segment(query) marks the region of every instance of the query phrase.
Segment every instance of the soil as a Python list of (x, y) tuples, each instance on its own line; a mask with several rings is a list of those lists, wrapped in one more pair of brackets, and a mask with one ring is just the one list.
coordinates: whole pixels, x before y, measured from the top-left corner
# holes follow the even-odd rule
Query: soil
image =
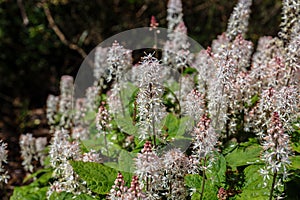
[[(33, 109), (31, 110), (26, 110), (25, 112), (17, 107), (15, 107), (12, 112), (8, 107), (7, 110), (2, 109), (1, 115), (0, 126), (0, 140), (2, 140), (8, 144), (8, 163), (3, 166), (7, 169), (10, 177), (8, 184), (4, 185), (4, 188), (0, 188), (0, 200), (8, 200), (12, 194), (15, 187), (23, 185), (23, 179), (28, 173), (23, 169), (22, 164), (22, 160), (20, 152), (19, 139), (21, 133), (32, 133), (34, 137), (41, 137), (41, 136), (50, 138), (45, 112), (44, 108)], [(23, 116), (20, 120), (18, 116), (22, 116)]]

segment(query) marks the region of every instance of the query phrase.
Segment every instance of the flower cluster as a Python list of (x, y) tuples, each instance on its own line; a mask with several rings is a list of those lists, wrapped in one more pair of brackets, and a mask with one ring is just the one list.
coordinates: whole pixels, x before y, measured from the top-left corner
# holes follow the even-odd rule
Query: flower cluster
[(182, 18), (183, 17), (182, 10), (182, 5), (181, 0), (170, 0), (168, 4), (167, 14), (168, 28), (168, 39), (164, 45), (163, 53), (163, 57), (162, 59), (165, 64), (170, 65), (174, 68), (182, 70), (182, 69), (190, 64), (192, 60), (192, 55), (189, 50), (190, 45), (187, 34), (187, 29)]
[(234, 40), (237, 35), (242, 34), (243, 38), (244, 37), (248, 29), (248, 25), (249, 21), (250, 13), (251, 12), (250, 8), (252, 4), (252, 0), (239, 0), (239, 1), (231, 15), (229, 20), (228, 25), (226, 32), (229, 39), (230, 40)]
[(106, 152), (108, 155), (108, 150), (107, 133), (108, 135), (110, 128), (111, 130), (111, 118), (109, 113), (105, 106), (105, 102), (102, 102), (98, 110), (98, 112), (96, 116), (96, 127), (98, 131), (98, 135), (96, 136), (101, 137), (99, 136), (103, 135), (105, 144)]
[(83, 153), (81, 160), (84, 162), (90, 162), (101, 163), (103, 161), (99, 153), (92, 149), (89, 152), (85, 153)]
[(286, 42), (287, 42), (291, 40), (293, 36), (292, 33), (293, 25), (294, 27), (296, 23), (300, 23), (295, 19), (298, 19), (299, 21), (300, 7), (299, 2), (296, 0), (283, 0), (282, 5), (283, 3), (282, 16), (282, 20), (280, 25), (281, 27), (281, 31), (280, 29), (279, 36)]
[(42, 137), (34, 138), (32, 134), (31, 133), (27, 133), (20, 136), (19, 145), (20, 143), (21, 152), (21, 156), (23, 159), (22, 165), (23, 165), (25, 170), (31, 172), (33, 172), (34, 168), (33, 164), (33, 160), (39, 161), (42, 166), (44, 165), (44, 161), (46, 157), (46, 153), (45, 150), (47, 143), (47, 139), (46, 137)]
[(5, 169), (3, 165), (3, 163), (7, 163), (7, 152), (8, 154), (7, 148), (7, 144), (5, 143), (1, 140), (0, 141), (0, 184), (3, 183), (7, 184), (8, 180), (11, 177), (8, 174), (8, 173)]
[(155, 191), (154, 185), (155, 181), (157, 181), (159, 177), (160, 173), (161, 164), (160, 160), (155, 151), (153, 151), (152, 146), (150, 141), (146, 141), (142, 150), (137, 156), (135, 163), (136, 170), (135, 173), (146, 186), (146, 191), (149, 193), (153, 192), (154, 189)]
[(162, 172), (163, 172), (160, 178), (161, 180), (161, 185), (163, 190), (168, 192), (163, 192), (163, 196), (167, 197), (167, 199), (186, 199), (188, 195), (185, 185), (184, 179), (185, 175), (189, 172), (190, 168), (190, 164), (191, 164), (188, 157), (179, 149), (171, 149), (164, 154), (161, 159), (162, 165)]
[(196, 122), (200, 120), (200, 116), (201, 116), (204, 114), (205, 106), (204, 98), (202, 94), (197, 90), (194, 89), (188, 94), (185, 101), (184, 100), (183, 108), (186, 115), (190, 117)]
[(127, 189), (126, 185), (125, 187), (125, 182), (123, 178), (123, 175), (119, 172), (116, 179), (115, 178), (114, 184), (111, 189), (109, 194), (108, 199), (113, 200), (115, 200), (122, 199), (122, 195), (126, 193)]
[(65, 75), (61, 77), (60, 86), (60, 96), (49, 95), (47, 99), (47, 115), (48, 123), (50, 126), (52, 134), (56, 129), (62, 128), (69, 129), (72, 127), (73, 123), (72, 121), (73, 119), (72, 108), (73, 110), (73, 92), (74, 88), (73, 81), (73, 77), (68, 75)]
[(124, 70), (125, 70), (130, 66), (131, 62), (131, 51), (127, 50), (116, 41), (111, 45), (113, 46), (109, 48), (107, 52), (107, 60), (109, 73), (107, 79), (109, 81), (111, 81), (113, 78), (118, 81), (120, 80), (123, 74)]
[(271, 87), (262, 91), (259, 109), (256, 111), (258, 119), (256, 119), (256, 123), (262, 125), (260, 126), (264, 128), (259, 130), (257, 134), (262, 134), (266, 127), (271, 117), (271, 113), (277, 112), (283, 122), (284, 120), (284, 127), (287, 132), (293, 130), (291, 121), (292, 122), (297, 119), (299, 108), (299, 94), (295, 86), (291, 86), (285, 87), (284, 85), (279, 91)]
[(107, 75), (105, 71), (108, 67), (108, 65), (106, 61), (107, 57), (108, 48), (103, 48), (99, 46), (97, 46), (95, 52), (94, 65), (93, 74), (96, 81), (100, 81), (103, 76), (105, 77)]
[(76, 98), (75, 111), (74, 117), (73, 119), (74, 127), (72, 131), (72, 138), (77, 139), (88, 139), (89, 135), (88, 127), (88, 123), (84, 120), (85, 118), (87, 109), (85, 103), (86, 103), (86, 99), (84, 98), (78, 98), (77, 100)]
[[(209, 156), (212, 156), (216, 146), (218, 139), (218, 137), (211, 125), (211, 120), (204, 114), (197, 125), (191, 133), (194, 139), (193, 144), (193, 152), (192, 156), (196, 163), (193, 164), (200, 165), (201, 160), (206, 159), (208, 155)], [(201, 166), (205, 168), (207, 166)], [(211, 164), (211, 162), (208, 163)]]
[[(49, 149), (50, 167), (55, 168), (48, 193), (48, 198), (55, 192), (65, 191), (73, 194), (74, 198), (81, 193), (92, 194), (87, 184), (75, 173), (70, 161), (93, 162), (112, 161), (107, 165), (98, 164), (105, 168), (112, 167), (115, 174), (119, 172), (107, 198), (114, 200), (202, 199), (211, 198), (226, 199), (239, 193), (247, 195), (254, 183), (247, 172), (258, 169), (257, 163), (251, 163), (243, 158), (236, 163), (241, 148), (245, 148), (245, 154), (257, 159), (260, 153), (264, 166), (260, 171), (262, 176), (257, 175), (254, 181), (263, 180), (265, 186), (269, 186), (271, 176), (273, 178), (269, 197), (273, 198), (273, 190), (279, 188), (282, 180), (286, 179), (291, 161), (290, 134), (293, 129), (293, 123), (299, 119), (300, 100), (299, 79), (299, 32), (300, 28), (299, 11), (299, 2), (291, 0), (284, 0), (282, 29), (279, 37), (261, 37), (254, 53), (253, 42), (245, 40), (252, 0), (239, 0), (230, 18), (226, 32), (213, 41), (211, 47), (197, 53), (193, 52), (193, 41), (188, 39), (187, 30), (182, 18), (182, 4), (180, 0), (169, 0), (167, 17), (168, 25), (167, 40), (164, 44), (160, 61), (158, 52), (153, 52), (142, 57), (140, 62), (133, 66), (132, 58), (135, 52), (128, 50), (116, 41), (109, 47), (97, 47), (95, 51), (94, 75), (95, 81), (86, 91), (85, 97), (77, 99), (73, 108), (73, 78), (69, 76), (62, 76), (59, 96), (49, 95), (47, 102), (47, 116), (53, 135)], [(33, 172), (32, 160), (44, 159), (45, 155), (43, 150), (48, 140), (41, 138), (33, 138), (31, 133), (20, 137), (20, 143), (24, 160), (23, 164), (27, 170)], [(8, 181), (1, 162), (6, 162), (6, 146), (0, 143), (0, 173), (4, 174), (0, 180)], [(243, 180), (233, 180), (225, 174), (229, 167), (239, 167), (238, 175), (244, 174)], [(154, 33), (154, 50), (158, 42), (158, 22), (152, 16), (150, 28)], [(123, 171), (132, 169), (131, 163), (135, 167), (130, 186), (125, 184)], [(98, 151), (92, 150), (90, 142), (95, 140)], [(130, 157), (131, 162), (123, 166), (122, 162)], [(96, 187), (108, 186), (100, 182)], [(105, 175), (110, 170), (102, 170)], [(264, 195), (267, 188), (262, 188)], [(186, 144), (191, 145), (180, 149)]]
[(33, 158), (35, 155), (35, 138), (33, 138), (32, 134), (25, 134), (27, 135), (22, 135), (21, 134), (20, 139), (21, 155), (24, 160), (23, 159), (22, 165), (23, 165), (25, 170), (28, 171), (33, 172), (33, 167), (32, 162)]
[[(243, 107), (248, 96), (248, 81), (247, 70), (250, 66), (250, 60), (253, 46), (251, 42), (244, 40), (241, 35), (237, 35), (231, 42), (226, 34), (222, 34), (218, 39), (213, 42), (212, 51), (209, 47), (206, 52), (204, 51), (200, 52), (196, 61), (198, 71), (200, 72), (198, 77), (200, 82), (198, 90), (203, 92), (205, 97), (205, 101), (208, 102), (208, 110), (212, 120), (213, 120), (213, 127), (217, 130), (223, 130), (229, 123), (233, 131), (237, 122), (231, 120), (242, 112), (241, 107)], [(229, 116), (235, 116), (230, 119)]]
[(261, 91), (265, 87), (275, 86), (283, 82), (281, 81), (284, 77), (282, 74), (285, 69), (282, 66), (282, 62), (286, 59), (283, 57), (284, 53), (283, 42), (277, 38), (267, 37), (261, 37), (258, 43), (257, 49), (253, 56), (252, 61), (252, 68), (250, 76), (252, 77), (252, 82), (253, 86), (256, 90)]
[(209, 84), (213, 83), (210, 80), (211, 77), (213, 77), (214, 72), (215, 74), (216, 66), (213, 59), (212, 49), (209, 46), (206, 50), (202, 50), (194, 57), (196, 57), (194, 63), (193, 63), (195, 66), (198, 72), (198, 81), (199, 79), (198, 88), (199, 92), (204, 95), (205, 101), (206, 103), (207, 101), (207, 90), (213, 86), (209, 85)]
[[(286, 80), (286, 85), (292, 84), (296, 85), (299, 84), (300, 76), (299, 77), (300, 65), (300, 44), (300, 37), (298, 33), (299, 33), (300, 29), (300, 20), (298, 16), (298, 19), (295, 21), (291, 31), (291, 38), (287, 45), (286, 44), (285, 50), (287, 55), (286, 58), (286, 64), (288, 68), (288, 72), (285, 76)], [(298, 14), (299, 16), (300, 9), (298, 4)]]
[(160, 135), (160, 130), (157, 126), (159, 121), (160, 122), (164, 115), (164, 108), (162, 104), (162, 95), (164, 91), (162, 84), (162, 75), (161, 73), (162, 67), (157, 59), (153, 57), (150, 53), (148, 56), (144, 57), (140, 67), (143, 69), (143, 73), (140, 78), (139, 82), (139, 86), (140, 90), (137, 96), (136, 103), (137, 101), (138, 115), (139, 120), (138, 124), (140, 128), (140, 139), (146, 139), (152, 136), (155, 145), (155, 138)]
[(55, 117), (58, 111), (58, 107), (59, 99), (58, 97), (53, 95), (49, 95), (47, 99), (47, 104), (46, 115), (48, 122), (48, 123), (50, 126), (53, 132), (54, 125), (55, 126), (57, 123), (56, 119)]
[[(268, 125), (268, 129), (267, 133), (263, 137), (263, 147), (264, 151), (262, 156), (262, 160), (266, 162), (266, 167), (260, 170), (264, 178), (264, 183), (266, 186), (268, 178), (270, 180), (270, 173), (274, 174), (275, 178), (280, 171), (282, 174), (285, 180), (287, 176), (287, 166), (291, 163), (289, 157), (291, 151), (289, 145), (289, 135), (285, 133), (282, 122), (278, 113), (274, 112), (272, 116), (270, 124)], [(274, 185), (279, 187), (279, 180), (274, 180), (278, 183)]]
[(89, 159), (97, 162), (101, 159), (97, 156), (91, 154), (82, 155), (80, 150), (79, 143), (75, 141), (71, 142), (69, 141), (70, 137), (65, 129), (60, 130), (56, 130), (52, 139), (49, 152), (50, 162), (51, 166), (55, 169), (54, 172), (54, 178), (56, 179), (52, 184), (47, 193), (47, 197), (49, 198), (53, 192), (60, 192), (64, 191), (72, 193), (75, 195), (80, 195), (78, 194), (85, 193), (89, 194), (91, 193), (87, 187), (85, 182), (81, 181), (78, 175), (74, 171), (68, 160), (79, 160), (90, 161)]
[(151, 31), (157, 29), (157, 28), (159, 25), (159, 24), (154, 16), (151, 16), (150, 29), (149, 30)]
[(98, 99), (100, 88), (97, 86), (90, 86), (92, 87), (88, 87), (86, 90), (85, 106), (88, 112), (89, 111), (95, 111), (93, 110), (97, 109), (98, 105)]
[(73, 81), (73, 77), (71, 76), (65, 75), (61, 77), (60, 88), (60, 93), (61, 91), (59, 102), (59, 113), (63, 114), (62, 115), (60, 118), (60, 126), (67, 129), (68, 127), (69, 129), (72, 125), (72, 116), (73, 96), (73, 92), (74, 88)]
[(96, 118), (96, 127), (100, 134), (101, 132), (103, 133), (107, 132), (111, 127), (110, 120), (111, 122), (111, 118), (109, 113), (105, 106), (105, 102), (102, 102), (98, 110), (98, 112)]
[(141, 153), (138, 154), (136, 160), (135, 159), (136, 174), (140, 179), (146, 195), (148, 199), (159, 199), (163, 197), (170, 199), (176, 199), (174, 198), (184, 199), (187, 195), (184, 180), (185, 176), (191, 168), (189, 159), (183, 152), (178, 149), (172, 149), (166, 152), (160, 157), (157, 156), (156, 152), (153, 151), (150, 142), (147, 140)]
[(138, 177), (137, 176), (133, 176), (132, 179), (130, 187), (127, 192), (125, 196), (125, 199), (132, 200), (144, 199), (145, 197), (145, 196), (142, 191), (142, 189), (139, 183)]
[(178, 24), (174, 30), (168, 34), (168, 41), (165, 42), (163, 53), (163, 62), (168, 65), (176, 69), (182, 70), (191, 63), (193, 57), (189, 50), (190, 44), (188, 40), (187, 31), (187, 29), (183, 21)]
[(181, 22), (182, 22), (182, 16), (183, 18), (182, 9), (182, 4), (181, 0), (171, 0), (168, 2), (168, 6), (167, 10), (168, 14), (167, 18), (168, 22), (168, 30), (170, 31), (174, 30), (175, 27)]
[(110, 192), (107, 199), (112, 200), (135, 200), (146, 199), (141, 187), (137, 176), (133, 176), (132, 179), (131, 183), (129, 188), (125, 186), (125, 182), (123, 178), (123, 175), (119, 172)]
[(112, 89), (108, 95), (108, 100), (109, 110), (110, 114), (115, 116), (119, 114), (123, 115), (123, 117), (125, 113), (123, 104), (122, 104), (120, 92), (117, 84), (115, 84)]

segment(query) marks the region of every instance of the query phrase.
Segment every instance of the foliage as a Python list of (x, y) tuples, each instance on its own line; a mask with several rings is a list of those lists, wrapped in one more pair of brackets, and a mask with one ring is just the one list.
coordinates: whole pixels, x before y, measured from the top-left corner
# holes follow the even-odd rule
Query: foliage
[[(102, 164), (94, 163), (86, 163), (79, 161), (75, 161), (71, 163), (73, 167), (75, 172), (85, 181), (86, 181), (89, 188), (94, 192), (98, 194), (107, 194), (110, 190), (112, 185), (113, 185), (115, 178), (117, 175), (117, 171)], [(130, 179), (132, 177), (129, 177), (129, 181)]]
[[(242, 37), (246, 34), (252, 0), (240, 0), (232, 13), (227, 31), (213, 41), (212, 46), (195, 54), (188, 49), (187, 29), (182, 18), (182, 6), (180, 0), (171, 0), (167, 9), (168, 38), (161, 56), (155, 53), (156, 42), (150, 52), (137, 61), (131, 60), (133, 52), (124, 48), (116, 40), (110, 47), (98, 47), (95, 51), (94, 76), (96, 80), (87, 90), (84, 98), (75, 98), (73, 77), (65, 75), (61, 79), (59, 96), (49, 95), (47, 102), (47, 116), (52, 138), (48, 147), (38, 152), (47, 152), (49, 156), (43, 168), (25, 178), (24, 183), (30, 180), (30, 184), (15, 188), (11, 200), (26, 199), (143, 199), (152, 196), (161, 199), (268, 199), (280, 197), (295, 198), (300, 195), (292, 195), (293, 183), (299, 185), (300, 156), (299, 116), (299, 93), (297, 75), (299, 56), (293, 47), (300, 40), (296, 33), (300, 26), (300, 20), (296, 21), (292, 30), (278, 38), (264, 37), (260, 39), (256, 52), (253, 54), (253, 44)], [(79, 33), (72, 29), (67, 33), (76, 36), (69, 41), (62, 40), (61, 33), (52, 25), (52, 31), (43, 25), (30, 26), (27, 31), (31, 39), (41, 36), (37, 33), (43, 32), (50, 37), (53, 30), (60, 38), (59, 48), (65, 44), (82, 55), (86, 54), (81, 47), (89, 48), (93, 36), (88, 28)], [(41, 14), (43, 9), (48, 21), (51, 16), (49, 8), (61, 12), (65, 9), (73, 8), (72, 1), (43, 1), (35, 11)], [(22, 149), (22, 155), (29, 155), (36, 159), (35, 150), (42, 147), (37, 145)], [(131, 71), (130, 84), (123, 83), (122, 76)], [(130, 0), (123, 4), (133, 6), (140, 5), (139, 1)], [(152, 16), (151, 29), (157, 29), (156, 19)], [(40, 50), (47, 53), (50, 49), (41, 45)], [(63, 32), (73, 24), (69, 23), (62, 27)], [(64, 24), (62, 19), (59, 15), (55, 21)], [(86, 16), (81, 19), (76, 16), (79, 25)], [(110, 6), (111, 3), (97, 2)], [(84, 10), (94, 9), (86, 6)], [(101, 69), (103, 62), (106, 68)], [(169, 73), (168, 67), (174, 70)], [(30, 21), (35, 22), (29, 15)]]
[(35, 179), (33, 180), (35, 181), (28, 185), (20, 187), (16, 187), (14, 190), (13, 194), (10, 199), (15, 200), (21, 200), (25, 199), (27, 200), (32, 199), (36, 200), (41, 199), (46, 199), (46, 194), (49, 188), (49, 181), (52, 177), (53, 170), (49, 168), (45, 169), (42, 169), (29, 176), (24, 180), (25, 182), (30, 179)]

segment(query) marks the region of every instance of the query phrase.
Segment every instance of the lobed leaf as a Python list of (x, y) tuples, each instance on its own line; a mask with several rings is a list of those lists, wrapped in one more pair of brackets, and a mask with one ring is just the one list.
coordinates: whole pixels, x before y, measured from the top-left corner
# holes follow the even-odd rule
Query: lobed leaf
[[(75, 161), (71, 161), (73, 162), (70, 162), (74, 170), (80, 177), (82, 180), (86, 181), (87, 185), (91, 191), (95, 192), (95, 193), (103, 195), (108, 194), (112, 186), (113, 185), (119, 171), (106, 165), (101, 164), (97, 163), (89, 162)], [(131, 175), (125, 172), (122, 172), (123, 175), (126, 182), (130, 182), (131, 178)]]
[(53, 194), (51, 195), (49, 200), (75, 200), (73, 199), (80, 200), (93, 200), (98, 199), (100, 198), (90, 196), (86, 194), (84, 194), (76, 195), (76, 196), (71, 193), (65, 192), (59, 192), (61, 193), (53, 192), (55, 193), (51, 193)]
[(260, 159), (260, 154), (262, 150), (262, 148), (261, 146), (257, 144), (254, 144), (249, 146), (243, 147), (244, 146), (239, 146), (225, 156), (227, 164), (234, 169), (237, 167), (242, 166), (248, 165), (252, 163), (258, 163)]
[(246, 167), (244, 171), (245, 177), (245, 184), (240, 195), (238, 195), (236, 199), (239, 200), (249, 199), (262, 200), (269, 199), (269, 195), (271, 186), (271, 176), (269, 180), (265, 180), (267, 181), (267, 186), (266, 184), (265, 188), (263, 184), (264, 182), (262, 175), (259, 173), (259, 169), (263, 166), (259, 165), (251, 165), (247, 167)]

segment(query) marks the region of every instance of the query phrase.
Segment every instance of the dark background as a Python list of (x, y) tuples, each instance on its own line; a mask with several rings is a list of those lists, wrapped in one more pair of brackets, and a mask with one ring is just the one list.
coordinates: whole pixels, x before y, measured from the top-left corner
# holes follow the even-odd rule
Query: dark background
[[(9, 167), (13, 177), (10, 182), (11, 186), (21, 184), (21, 177), (25, 174), (20, 168), (20, 161), (18, 141), (20, 133), (33, 132), (36, 136), (48, 134), (44, 111), (46, 99), (49, 93), (58, 94), (59, 86), (59, 80), (62, 75), (67, 74), (75, 76), (83, 59), (82, 52), (88, 53), (101, 42), (107, 38), (122, 31), (134, 28), (148, 26), (152, 14), (156, 17), (161, 27), (166, 27), (166, 12), (167, 0), (59, 0), (40, 1), (34, 0), (0, 0), (0, 138), (9, 144)], [(238, 0), (183, 0), (183, 6), (184, 20), (188, 29), (189, 36), (196, 40), (204, 47), (210, 45), (212, 40), (226, 30), (228, 18)], [(281, 10), (281, 0), (254, 0), (247, 38), (256, 43), (259, 37), (266, 35), (276, 36), (279, 29)], [(47, 8), (64, 37), (65, 41), (61, 40), (50, 25), (44, 8)], [(77, 50), (72, 48), (70, 44), (75, 44)], [(22, 22), (28, 18), (28, 23)]]

